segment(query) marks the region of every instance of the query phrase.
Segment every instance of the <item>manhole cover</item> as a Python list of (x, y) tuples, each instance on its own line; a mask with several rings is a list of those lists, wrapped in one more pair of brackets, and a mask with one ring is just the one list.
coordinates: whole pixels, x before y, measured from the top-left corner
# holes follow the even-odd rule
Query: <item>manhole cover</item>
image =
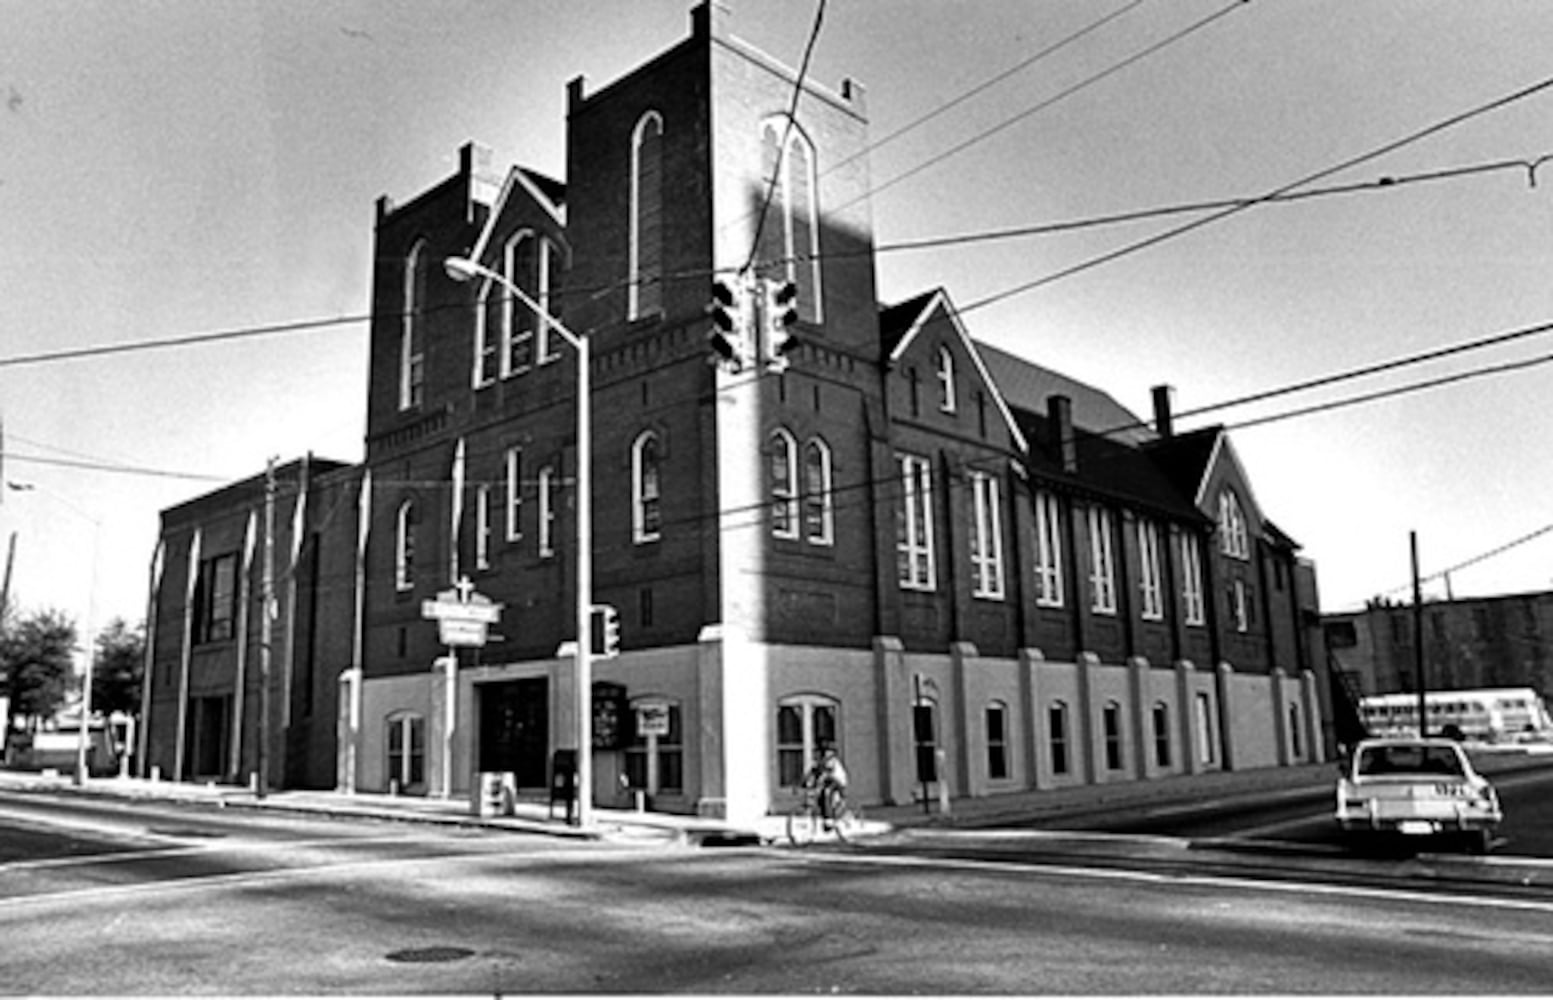
[(403, 949), (390, 953), (386, 956), (389, 961), (404, 963), (439, 963), (457, 961), (476, 954), (472, 949), (449, 946), (433, 946), (420, 948)]

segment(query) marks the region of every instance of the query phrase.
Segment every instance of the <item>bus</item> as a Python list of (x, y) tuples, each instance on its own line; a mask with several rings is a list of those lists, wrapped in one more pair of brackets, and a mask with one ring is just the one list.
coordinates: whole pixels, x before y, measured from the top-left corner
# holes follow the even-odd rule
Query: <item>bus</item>
[[(1425, 701), (1428, 730), (1432, 734), (1447, 733), (1461, 739), (1484, 742), (1530, 742), (1553, 738), (1553, 721), (1541, 695), (1529, 687), (1425, 692)], [(1389, 693), (1361, 697), (1361, 717), (1372, 736), (1418, 736), (1418, 695), (1414, 693)]]

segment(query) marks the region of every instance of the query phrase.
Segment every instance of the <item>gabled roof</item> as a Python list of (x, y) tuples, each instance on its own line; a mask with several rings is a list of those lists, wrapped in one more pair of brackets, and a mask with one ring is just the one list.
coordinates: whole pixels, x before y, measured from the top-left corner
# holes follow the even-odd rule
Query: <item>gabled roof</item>
[(1111, 436), (1092, 433), (1075, 427), (1076, 472), (1065, 471), (1055, 428), (1048, 415), (1016, 407), (1013, 412), (1033, 446), (1028, 453), (1028, 467), (1033, 477), (1075, 491), (1128, 500), (1131, 504), (1186, 521), (1207, 521), (1206, 516), (1192, 502), (1192, 492), (1180, 490), (1176, 483), (1153, 459), (1151, 453)]
[(1212, 426), (1187, 433), (1153, 441), (1144, 446), (1162, 471), (1183, 495), (1198, 502), (1223, 429), (1219, 426)]
[(1074, 426), (1129, 444), (1137, 444), (1157, 438), (1151, 428), (1104, 391), (985, 343), (978, 342), (977, 347), (996, 383), (1010, 405), (1038, 414), (1046, 412), (1048, 398), (1053, 395), (1065, 396), (1071, 400)]
[(882, 311), (880, 317), (881, 339), (885, 357), (892, 365), (906, 350), (934, 312), (942, 312), (961, 341), (979, 376), (991, 391), (991, 397), (1017, 445), (1022, 451), (1028, 449), (1023, 433), (1010, 410), (1001, 387), (995, 379), (981, 356), (982, 346), (970, 338), (946, 291), (940, 287)]
[(524, 191), (542, 209), (554, 219), (558, 227), (565, 227), (565, 187), (562, 183), (530, 169), (516, 166), (509, 171), (500, 193), (487, 216), (479, 236), (470, 252), (470, 258), (477, 261), (482, 260), (506, 206), (516, 191)]

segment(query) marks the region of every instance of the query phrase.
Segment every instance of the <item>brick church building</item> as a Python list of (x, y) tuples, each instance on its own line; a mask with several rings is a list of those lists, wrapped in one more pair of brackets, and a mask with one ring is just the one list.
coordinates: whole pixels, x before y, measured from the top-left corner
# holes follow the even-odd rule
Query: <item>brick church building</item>
[[(623, 805), (641, 791), (655, 809), (747, 818), (782, 808), (819, 743), (837, 745), (863, 804), (1006, 792), (1322, 759), (1315, 570), (1263, 512), (1222, 428), (1175, 433), (1167, 388), (1156, 391), (1152, 421), (1140, 421), (1104, 392), (975, 340), (943, 288), (882, 307), (876, 298), (864, 90), (848, 80), (833, 90), (807, 80), (790, 119), (796, 72), (728, 34), (722, 7), (700, 3), (684, 41), (607, 86), (569, 83), (565, 183), (519, 167), (495, 172), (483, 148), (466, 145), (455, 174), (405, 202), (378, 201), (364, 463), (281, 469), (281, 603), (272, 670), (253, 670), (261, 567), (249, 526), (263, 498), (250, 480), (165, 512), (153, 628), (146, 764), (176, 778), (248, 781), (265, 728), (268, 782), (467, 796), (486, 772), (506, 773), (520, 795), (546, 795), (556, 751), (575, 748), (578, 424), (576, 352), (529, 302), (586, 339), (591, 355), (592, 599), (618, 611), (620, 655), (593, 660), (592, 802)], [(782, 362), (729, 364), (709, 350), (709, 305), (714, 280), (797, 290)], [(446, 648), (424, 605), (462, 580), (502, 608), (484, 646)], [(527, 303), (490, 277), (457, 282), (443, 263), (464, 257), (525, 291)], [(274, 710), (261, 726), (256, 685), (267, 676)]]

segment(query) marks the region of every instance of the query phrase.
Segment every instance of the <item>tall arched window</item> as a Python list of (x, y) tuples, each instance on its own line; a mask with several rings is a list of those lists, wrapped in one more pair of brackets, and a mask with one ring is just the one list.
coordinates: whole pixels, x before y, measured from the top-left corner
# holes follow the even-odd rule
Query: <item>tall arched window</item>
[(399, 379), (399, 408), (403, 410), (421, 406), (424, 396), (424, 336), (422, 328), (421, 313), (424, 308), (430, 255), (422, 238), (413, 244), (406, 258), (403, 276)]
[(631, 449), (632, 478), (633, 540), (637, 543), (655, 541), (661, 537), (661, 491), (660, 442), (656, 432), (646, 431), (637, 437)]
[(1221, 552), (1226, 555), (1241, 559), (1249, 559), (1249, 547), (1246, 521), (1238, 498), (1232, 490), (1226, 488), (1219, 494), (1219, 523)]
[(768, 452), (770, 479), (772, 530), (774, 537), (794, 539), (799, 535), (799, 504), (797, 495), (798, 461), (797, 442), (787, 430), (779, 428), (771, 434)]
[(1155, 751), (1155, 763), (1160, 768), (1170, 768), (1172, 761), (1169, 707), (1164, 701), (1157, 701), (1152, 708), (1152, 721)]
[(662, 117), (655, 111), (648, 111), (638, 122), (632, 133), (628, 297), (628, 319), (633, 320), (662, 310)]
[(475, 564), (477, 569), (484, 570), (490, 568), (490, 545), (492, 533), (491, 518), (491, 488), (487, 485), (479, 485), (475, 493)]
[(1106, 768), (1110, 771), (1121, 771), (1124, 765), (1121, 708), (1119, 702), (1112, 700), (1106, 703), (1102, 712), (1102, 719)]
[[(492, 291), (499, 305), (501, 349), (501, 376), (506, 377), (529, 369), (534, 362), (534, 341), (535, 333), (531, 310), (521, 304), (504, 285), (497, 285)], [(537, 255), (535, 234), (526, 229), (514, 234), (505, 245), (503, 253), (503, 273), (507, 280), (532, 294), (534, 268)]]
[(804, 534), (807, 541), (814, 544), (829, 545), (834, 541), (831, 458), (830, 449), (821, 438), (813, 438), (806, 444), (804, 452), (803, 514)]
[(416, 519), (413, 502), (406, 500), (400, 504), (396, 515), (395, 580), (396, 590), (411, 590), (414, 585), (415, 555), (415, 523)]
[(790, 128), (786, 117), (769, 118), (762, 126), (762, 190), (771, 192), (760, 229), (759, 252), (762, 277), (793, 281), (798, 291), (797, 307), (801, 320), (817, 323), (823, 319), (816, 171), (812, 144), (796, 125)]
[(1070, 744), (1069, 709), (1064, 701), (1054, 701), (1050, 706), (1048, 712), (1048, 734), (1051, 768), (1054, 775), (1063, 775), (1069, 773), (1070, 765)]
[(988, 778), (992, 780), (1003, 780), (1010, 777), (1008, 726), (1008, 708), (1006, 703), (999, 701), (992, 701), (985, 707), (985, 729), (987, 756)]

